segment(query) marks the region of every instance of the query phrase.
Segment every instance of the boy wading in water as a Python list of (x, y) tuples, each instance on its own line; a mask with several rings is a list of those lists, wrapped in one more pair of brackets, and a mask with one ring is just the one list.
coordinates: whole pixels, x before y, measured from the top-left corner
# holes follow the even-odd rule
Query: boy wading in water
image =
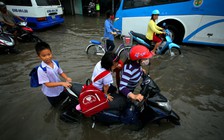
[[(38, 56), (42, 61), (40, 66), (37, 71), (38, 72), (38, 76), (39, 84), (42, 84), (42, 90), (43, 94), (47, 96), (48, 100), (53, 107), (55, 107), (69, 95), (65, 92), (64, 87), (71, 87), (71, 84), (68, 82), (72, 82), (72, 79), (67, 76), (63, 71), (62, 69), (57, 62), (52, 60), (53, 56), (50, 46), (46, 43), (44, 42), (40, 42), (36, 44), (35, 49)], [(60, 76), (65, 79), (66, 82), (62, 82), (59, 77)]]

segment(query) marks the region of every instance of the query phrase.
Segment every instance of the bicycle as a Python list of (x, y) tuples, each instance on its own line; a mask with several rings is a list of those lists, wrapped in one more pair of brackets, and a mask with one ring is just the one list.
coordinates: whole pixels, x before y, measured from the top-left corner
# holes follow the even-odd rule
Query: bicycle
[[(97, 56), (103, 56), (107, 51), (107, 49), (106, 42), (108, 38), (102, 37), (101, 38), (102, 42), (101, 42), (97, 40), (90, 40), (90, 44), (86, 47), (85, 51), (88, 55)], [(122, 58), (120, 59), (124, 59), (128, 58), (128, 54), (132, 44), (132, 39), (128, 36), (121, 36), (122, 40), (123, 38), (123, 43), (119, 45), (115, 51), (116, 54)], [(103, 45), (102, 43), (103, 41)]]

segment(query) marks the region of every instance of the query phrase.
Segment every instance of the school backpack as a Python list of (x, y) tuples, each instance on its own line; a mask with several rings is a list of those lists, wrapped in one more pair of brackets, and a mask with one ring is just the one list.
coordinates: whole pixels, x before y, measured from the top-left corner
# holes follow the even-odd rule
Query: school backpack
[[(39, 66), (35, 66), (31, 71), (29, 74), (30, 78), (30, 87), (38, 87), (42, 85), (40, 84), (39, 83), (38, 76), (38, 72), (37, 71), (39, 67), (41, 67), (43, 71), (47, 72), (47, 71), (46, 67), (42, 67), (41, 63)], [(53, 60), (56, 64), (59, 68), (59, 64), (58, 61), (54, 60)]]
[[(87, 117), (89, 117), (105, 109), (109, 108), (109, 105), (108, 100), (104, 92), (103, 92), (92, 84), (91, 82), (89, 85), (84, 85), (79, 96), (79, 101), (81, 109), (81, 112)], [(95, 82), (103, 78), (111, 72), (106, 70), (96, 76), (93, 81), (94, 82)]]

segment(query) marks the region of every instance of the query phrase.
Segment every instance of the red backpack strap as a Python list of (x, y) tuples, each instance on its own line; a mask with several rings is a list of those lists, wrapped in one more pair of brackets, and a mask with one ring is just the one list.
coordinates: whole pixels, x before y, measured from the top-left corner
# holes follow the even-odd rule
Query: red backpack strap
[(95, 82), (103, 78), (111, 72), (107, 70), (104, 71), (99, 74), (94, 78), (93, 82)]

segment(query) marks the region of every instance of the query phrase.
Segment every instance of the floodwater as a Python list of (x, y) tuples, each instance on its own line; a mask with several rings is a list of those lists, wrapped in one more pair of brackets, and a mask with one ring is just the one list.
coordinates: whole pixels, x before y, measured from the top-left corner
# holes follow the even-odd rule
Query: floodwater
[[(146, 68), (159, 86), (162, 92), (170, 101), (173, 109), (181, 117), (181, 126), (175, 126), (170, 123), (162, 122), (161, 125), (148, 123), (141, 131), (131, 131), (124, 125), (113, 125), (109, 127), (97, 123), (94, 129), (90, 128), (92, 124), (90, 119), (83, 119), (78, 123), (68, 123), (61, 121), (59, 117), (60, 113), (57, 109), (53, 109), (48, 102), (45, 96), (41, 93), (40, 88), (30, 88), (29, 83), (29, 73), (32, 68), (41, 62), (37, 57), (34, 50), (34, 43), (21, 43), (17, 46), (23, 51), (20, 54), (0, 55), (0, 87), (0, 140), (63, 140), (90, 140), (94, 139), (105, 140), (121, 140), (125, 139), (130, 140), (163, 140), (167, 139), (174, 140), (224, 140), (224, 88), (224, 50), (220, 48), (193, 45), (181, 45), (182, 55), (173, 59), (169, 57), (157, 56), (151, 60), (151, 66)], [(90, 39), (99, 39), (103, 34), (103, 26), (104, 18), (96, 18), (77, 16), (65, 16), (65, 23), (59, 26), (43, 31), (37, 33), (43, 40), (49, 43), (52, 48), (55, 59), (59, 60), (61, 66), (66, 74), (74, 80), (72, 81), (84, 83), (86, 79), (90, 77), (94, 66), (98, 60), (89, 58), (84, 51), (85, 47)], [(117, 38), (116, 44), (122, 43)]]

